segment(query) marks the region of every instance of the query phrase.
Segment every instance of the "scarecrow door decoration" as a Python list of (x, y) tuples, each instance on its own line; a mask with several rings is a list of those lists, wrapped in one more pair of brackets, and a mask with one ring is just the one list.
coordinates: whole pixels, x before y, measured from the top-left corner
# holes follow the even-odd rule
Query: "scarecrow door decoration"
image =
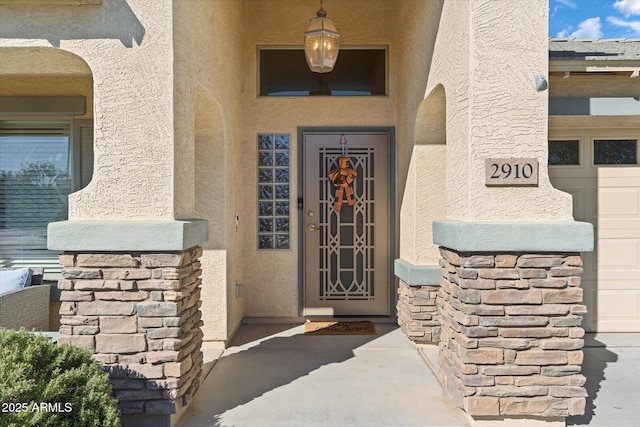
[(334, 208), (338, 213), (341, 212), (344, 198), (350, 207), (355, 204), (354, 193), (352, 186), (353, 182), (358, 173), (350, 166), (350, 162), (346, 145), (347, 141), (344, 135), (342, 135), (340, 140), (341, 148), (341, 156), (338, 160), (338, 168), (329, 172), (328, 177), (336, 189), (335, 195)]

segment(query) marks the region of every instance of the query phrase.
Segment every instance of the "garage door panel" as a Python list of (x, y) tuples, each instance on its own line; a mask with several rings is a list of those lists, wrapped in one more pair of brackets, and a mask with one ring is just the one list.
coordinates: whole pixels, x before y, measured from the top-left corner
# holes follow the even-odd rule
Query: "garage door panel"
[(640, 190), (633, 188), (600, 188), (598, 196), (598, 212), (600, 216), (616, 217), (625, 216), (638, 216), (639, 210)]
[(598, 242), (598, 269), (605, 269), (611, 267), (622, 267), (637, 268), (640, 263), (640, 240), (626, 239), (603, 239), (601, 236)]
[(602, 332), (610, 332), (617, 331), (624, 332), (637, 331), (640, 326), (640, 291), (604, 291), (600, 290), (597, 295), (598, 303), (598, 330)]
[[(584, 268), (582, 284), (584, 291), (584, 301), (588, 312), (583, 322), (585, 329), (592, 331), (613, 332), (640, 332), (640, 167), (629, 165), (592, 165), (593, 153), (593, 140), (598, 139), (625, 139), (630, 131), (634, 135), (631, 139), (638, 138), (636, 130), (622, 130), (623, 138), (617, 129), (589, 129), (580, 132), (581, 149), (583, 153), (582, 166), (575, 168), (550, 166), (549, 171), (551, 182), (554, 187), (573, 195), (574, 215), (575, 220), (592, 222), (594, 226), (595, 250), (590, 253), (582, 253)], [(550, 138), (561, 138), (563, 131), (550, 131)], [(573, 137), (576, 130), (570, 130)]]
[(599, 218), (598, 220), (597, 227), (599, 231), (599, 239), (640, 239), (640, 218)]

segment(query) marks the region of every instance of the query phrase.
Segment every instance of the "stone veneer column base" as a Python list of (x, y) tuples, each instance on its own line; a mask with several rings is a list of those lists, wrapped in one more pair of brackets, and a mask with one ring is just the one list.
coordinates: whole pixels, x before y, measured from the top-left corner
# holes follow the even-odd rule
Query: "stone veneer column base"
[(158, 425), (167, 424), (157, 416), (176, 413), (188, 402), (201, 384), (203, 357), (201, 350), (203, 336), (200, 306), (201, 269), (199, 260), (203, 251), (198, 245), (187, 250), (159, 252), (66, 252), (59, 257), (64, 270), (58, 286), (62, 291), (61, 320), (59, 344), (71, 344), (88, 350), (110, 375), (110, 380), (123, 415), (140, 414), (154, 415)]
[(412, 340), (417, 343), (432, 343), (440, 341), (441, 326), (441, 322), (436, 305), (436, 301), (440, 288), (439, 286), (421, 285), (409, 285), (400, 279), (399, 283), (397, 309), (398, 323), (404, 333)]
[(445, 389), (458, 405), (484, 425), (511, 419), (519, 425), (531, 425), (523, 422), (558, 423), (563, 417), (584, 414), (586, 398), (585, 377), (580, 374), (583, 359), (584, 331), (580, 326), (587, 307), (581, 305), (583, 293), (580, 287), (582, 264), (579, 253), (510, 253), (460, 252), (441, 247), (441, 265), (442, 269), (441, 296), (437, 301), (442, 323), (439, 359)]

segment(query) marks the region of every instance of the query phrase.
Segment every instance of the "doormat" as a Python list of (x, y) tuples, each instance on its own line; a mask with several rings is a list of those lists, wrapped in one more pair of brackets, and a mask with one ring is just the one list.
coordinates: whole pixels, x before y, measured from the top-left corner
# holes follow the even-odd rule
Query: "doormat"
[(307, 321), (305, 323), (304, 334), (321, 335), (376, 335), (377, 333), (374, 324), (369, 321), (352, 321), (354, 322), (342, 321), (338, 322), (334, 321)]

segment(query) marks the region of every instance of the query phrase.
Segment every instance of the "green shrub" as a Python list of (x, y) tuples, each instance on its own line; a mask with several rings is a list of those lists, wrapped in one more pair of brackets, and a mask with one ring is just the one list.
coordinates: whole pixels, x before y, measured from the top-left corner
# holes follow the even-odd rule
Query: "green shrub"
[(11, 426), (44, 426), (61, 427), (120, 426), (116, 399), (112, 396), (108, 376), (98, 364), (91, 360), (89, 352), (68, 345), (58, 346), (45, 337), (33, 334), (23, 329), (17, 331), (0, 328), (0, 427)]

